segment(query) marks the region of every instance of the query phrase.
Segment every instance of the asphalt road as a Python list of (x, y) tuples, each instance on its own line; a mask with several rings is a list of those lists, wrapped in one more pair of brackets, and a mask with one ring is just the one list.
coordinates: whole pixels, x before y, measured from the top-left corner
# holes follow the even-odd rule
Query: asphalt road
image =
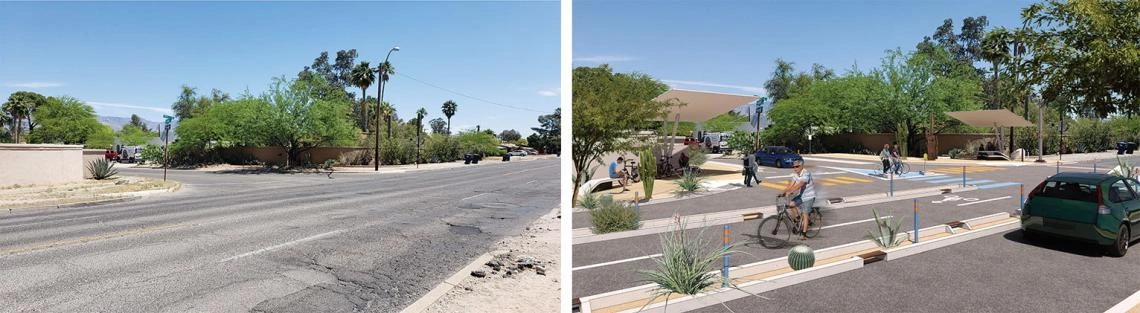
[[(184, 183), (182, 191), (126, 203), (79, 208), (26, 210), (0, 215), (0, 306), (0, 311), (95, 312), (241, 312), (393, 312), (405, 307), (479, 255), (500, 238), (519, 233), (523, 227), (558, 204), (559, 159), (490, 164), (442, 170), (383, 174), (267, 174), (220, 174), (192, 171), (170, 171), (170, 178)], [(161, 170), (123, 169), (121, 175), (161, 176)]]
[[(987, 167), (967, 167), (966, 183), (988, 188), (951, 195), (968, 199), (946, 201), (946, 195), (919, 198), (919, 228), (1002, 212), (1013, 212), (1019, 205), (1019, 184), (1024, 184), (1027, 192), (1041, 181), (1056, 172), (1055, 166)], [(582, 297), (646, 284), (638, 270), (652, 270), (656, 262), (644, 257), (660, 253), (660, 234), (649, 235), (573, 245), (573, 297)], [(871, 226), (872, 210), (902, 218), (902, 230), (913, 230), (913, 200), (900, 200), (891, 202), (825, 211), (824, 223), (833, 227), (823, 230), (819, 236), (802, 243), (817, 249), (863, 240)], [(777, 191), (771, 188), (744, 188), (736, 190), (702, 197), (642, 206), (641, 211), (644, 219), (667, 217), (675, 212), (686, 214), (715, 212), (770, 205)], [(729, 259), (732, 266), (785, 256), (790, 246), (780, 249), (766, 249), (754, 243), (754, 231), (760, 220), (729, 224), (730, 241), (739, 243), (736, 250), (740, 252)], [(838, 185), (824, 187), (831, 195), (846, 196), (883, 192), (890, 182), (876, 180), (868, 183)], [(946, 184), (929, 182), (961, 179), (961, 174), (944, 173), (940, 179), (917, 178), (895, 180), (896, 191)], [(816, 172), (846, 171), (850, 173), (877, 168), (872, 164), (854, 165), (845, 163), (813, 162), (817, 164)], [(722, 227), (718, 226), (707, 230), (704, 236), (711, 244), (719, 245), (723, 237)], [(1062, 171), (1091, 171), (1092, 161), (1063, 165)], [(576, 214), (574, 220), (579, 226), (588, 227), (589, 219), (585, 214)], [(928, 169), (949, 172), (961, 166), (929, 166)], [(1109, 162), (1099, 161), (1098, 170), (1103, 171)], [(969, 204), (971, 198), (981, 202)], [(820, 175), (826, 177), (849, 174)]]

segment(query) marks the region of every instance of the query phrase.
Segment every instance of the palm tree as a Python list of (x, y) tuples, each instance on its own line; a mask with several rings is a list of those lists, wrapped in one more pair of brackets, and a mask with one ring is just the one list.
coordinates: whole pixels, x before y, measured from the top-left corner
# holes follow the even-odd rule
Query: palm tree
[(451, 135), (450, 129), (451, 119), (455, 114), (457, 109), (457, 105), (453, 100), (449, 100), (444, 102), (442, 106), (442, 113), (446, 116), (448, 121), (447, 128), (447, 133)]
[(1009, 57), (1009, 53), (1010, 33), (1003, 27), (997, 27), (986, 34), (982, 44), (982, 57), (987, 61), (991, 62), (994, 75), (993, 80), (995, 85), (993, 99), (991, 100), (993, 105), (997, 105), (1000, 100), (1000, 64), (1004, 63)]
[(9, 97), (8, 101), (4, 103), (2, 108), (4, 113), (8, 115), (10, 120), (9, 124), (13, 130), (15, 143), (20, 143), (20, 138), (23, 122), (24, 119), (28, 117), (29, 110), (34, 104), (32, 99), (23, 96), (18, 92)]
[(396, 113), (394, 107), (387, 102), (383, 102), (379, 107), (379, 111), (380, 115), (384, 118), (386, 124), (387, 132), (387, 138), (392, 138), (391, 127), (391, 121), (393, 117)]
[(369, 66), (369, 62), (363, 61), (353, 68), (350, 74), (350, 80), (353, 85), (362, 89), (362, 97), (359, 111), (360, 115), (363, 120), (361, 124), (362, 129), (366, 131), (368, 130), (368, 107), (366, 103), (367, 94), (366, 96), (367, 88), (375, 82), (376, 75)]

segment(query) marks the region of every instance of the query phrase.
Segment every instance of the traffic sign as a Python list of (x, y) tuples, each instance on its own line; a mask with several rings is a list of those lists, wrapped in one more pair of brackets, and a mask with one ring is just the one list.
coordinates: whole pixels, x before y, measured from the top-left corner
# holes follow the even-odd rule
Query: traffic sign
[(165, 123), (168, 124), (170, 124), (172, 122), (173, 116), (167, 115), (163, 115), (164, 120), (165, 118)]

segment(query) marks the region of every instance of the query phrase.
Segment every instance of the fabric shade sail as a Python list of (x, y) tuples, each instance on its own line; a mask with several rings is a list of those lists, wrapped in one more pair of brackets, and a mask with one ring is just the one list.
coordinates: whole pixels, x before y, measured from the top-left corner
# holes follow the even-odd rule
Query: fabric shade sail
[(716, 116), (723, 114), (743, 105), (755, 102), (760, 97), (752, 95), (740, 95), (710, 92), (678, 89), (671, 89), (660, 95), (653, 100), (658, 101), (685, 104), (671, 106), (666, 116), (660, 117), (667, 121), (675, 121), (679, 113), (679, 121), (688, 122), (704, 122)]
[(968, 125), (978, 127), (1036, 127), (1036, 125), (1030, 122), (1008, 110), (1000, 109), (998, 110), (985, 110), (967, 111), (947, 112), (946, 114)]

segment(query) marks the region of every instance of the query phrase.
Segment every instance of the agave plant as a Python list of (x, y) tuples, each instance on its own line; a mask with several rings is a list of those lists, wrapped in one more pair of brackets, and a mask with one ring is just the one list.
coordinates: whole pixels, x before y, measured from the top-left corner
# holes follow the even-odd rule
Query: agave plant
[(676, 193), (683, 194), (695, 192), (703, 188), (702, 183), (703, 179), (696, 174), (696, 173), (687, 169), (681, 179), (677, 182), (679, 189)]
[[(873, 213), (876, 227), (875, 232), (868, 231), (868, 237), (878, 245), (883, 248), (887, 249), (895, 247), (901, 244), (906, 239), (898, 236), (902, 221), (901, 219), (889, 218), (882, 218), (877, 214), (877, 210), (873, 209)], [(890, 224), (894, 219), (894, 225)]]
[(722, 277), (716, 273), (716, 265), (724, 256), (733, 253), (734, 244), (727, 247), (711, 242), (704, 234), (704, 228), (695, 236), (688, 235), (686, 230), (685, 223), (674, 224), (676, 228), (661, 235), (662, 256), (655, 258), (657, 269), (649, 271), (638, 271), (650, 282), (657, 284), (651, 293), (655, 296), (646, 303), (647, 306), (661, 296), (665, 296), (667, 306), (669, 296), (673, 294), (693, 295), (704, 291), (710, 287), (720, 283)]
[(1132, 176), (1133, 167), (1128, 161), (1123, 160), (1118, 156), (1116, 158), (1118, 162), (1118, 166), (1110, 171), (1109, 174), (1127, 178)]
[(591, 210), (599, 207), (599, 197), (596, 195), (591, 193), (589, 194), (585, 194), (579, 201), (579, 206), (586, 209)]
[(100, 158), (93, 161), (88, 165), (88, 170), (92, 173), (92, 177), (97, 180), (101, 180), (110, 178), (117, 174), (117, 170), (113, 168), (113, 164), (108, 160), (104, 158)]

